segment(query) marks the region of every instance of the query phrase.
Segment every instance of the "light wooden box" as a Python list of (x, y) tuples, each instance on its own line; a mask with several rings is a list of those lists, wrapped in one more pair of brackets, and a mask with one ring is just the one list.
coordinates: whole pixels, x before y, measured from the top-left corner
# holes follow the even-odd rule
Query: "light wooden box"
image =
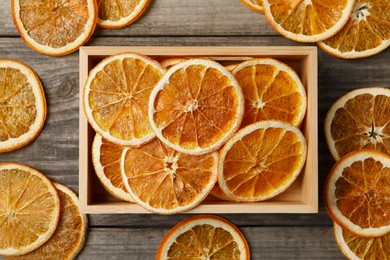
[(170, 57), (205, 57), (213, 59), (224, 65), (234, 64), (255, 57), (271, 57), (289, 64), (298, 73), (307, 92), (308, 99), (307, 114), (300, 128), (305, 135), (308, 145), (307, 160), (304, 168), (294, 183), (283, 193), (267, 201), (254, 203), (240, 203), (223, 201), (213, 198), (211, 195), (197, 207), (187, 213), (213, 213), (217, 214), (228, 213), (318, 213), (318, 154), (317, 149), (318, 145), (317, 112), (317, 47), (299, 47), (295, 46), (277, 47), (247, 47), (243, 46), (231, 47), (208, 46), (204, 47), (165, 47), (161, 46), (157, 47), (134, 46), (124, 47), (111, 46), (109, 47), (80, 47), (80, 94), (79, 127), (79, 193), (82, 212), (91, 214), (110, 213), (115, 214), (122, 213), (141, 214), (150, 212), (135, 204), (121, 201), (111, 196), (103, 187), (95, 174), (91, 157), (91, 147), (95, 132), (88, 123), (83, 110), (82, 98), (83, 86), (90, 70), (105, 57), (124, 52), (134, 52), (146, 55), (157, 60), (161, 60)]

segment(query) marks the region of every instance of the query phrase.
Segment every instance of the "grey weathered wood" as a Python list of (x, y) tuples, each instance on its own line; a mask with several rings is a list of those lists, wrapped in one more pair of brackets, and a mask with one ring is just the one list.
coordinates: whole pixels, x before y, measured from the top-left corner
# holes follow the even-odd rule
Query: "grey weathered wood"
[[(0, 162), (9, 161), (15, 161), (25, 163), (42, 171), (54, 180), (71, 186), (74, 190), (78, 190), (78, 54), (76, 53), (63, 57), (55, 58), (37, 54), (26, 46), (20, 38), (0, 38), (0, 57), (12, 58), (24, 61), (36, 70), (42, 81), (45, 89), (48, 102), (48, 117), (45, 127), (42, 132), (34, 142), (28, 146), (10, 153), (0, 154)], [(319, 50), (319, 163), (320, 213), (313, 215), (228, 215), (236, 222), (241, 225), (252, 226), (258, 225), (263, 226), (330, 226), (331, 222), (324, 209), (322, 198), (322, 184), (333, 163), (332, 159), (327, 149), (323, 133), (323, 120), (330, 105), (340, 96), (346, 92), (355, 88), (378, 85), (389, 86), (389, 75), (390, 69), (387, 61), (390, 57), (389, 50), (368, 59), (348, 61), (337, 59)], [(93, 38), (88, 45), (291, 45), (296, 43), (281, 37), (208, 37), (204, 38), (194, 37), (130, 37), (132, 38)], [(98, 226), (153, 226), (161, 220), (164, 226), (172, 225), (188, 215), (183, 215), (166, 217), (153, 215), (97, 215), (91, 217), (91, 224)]]
[[(94, 35), (105, 36), (161, 36), (172, 35), (176, 36), (203, 35), (209, 35), (213, 36), (218, 35), (278, 35), (267, 22), (263, 15), (250, 10), (244, 6), (237, 0), (199, 0), (193, 1), (171, 0), (154, 0), (150, 5), (145, 14), (133, 24), (121, 30), (110, 30), (98, 28)], [(4, 22), (0, 26), (0, 35), (7, 36), (14, 35), (18, 35), (10, 14), (10, 1), (4, 1), (0, 6), (0, 16)]]
[[(343, 94), (352, 89), (369, 86), (390, 86), (390, 50), (367, 59), (348, 61), (337, 59), (319, 50), (319, 194), (320, 213), (316, 214), (291, 214), (223, 215), (241, 228), (250, 243), (253, 259), (338, 259), (343, 258), (332, 236), (331, 221), (324, 208), (322, 196), (324, 179), (334, 162), (327, 149), (323, 132), (323, 121), (326, 113), (332, 103)], [(260, 46), (303, 45), (278, 36), (266, 21), (265, 17), (246, 8), (237, 0), (201, 0), (193, 1), (171, 0), (154, 0), (144, 16), (131, 26), (120, 30), (97, 29), (87, 45), (99, 46), (106, 45), (243, 45)], [(0, 162), (13, 161), (27, 164), (45, 173), (53, 180), (67, 185), (77, 191), (78, 187), (78, 109), (79, 105), (78, 58), (77, 52), (65, 57), (54, 58), (38, 54), (27, 47), (19, 37), (10, 14), (10, 1), (3, 0), (0, 6), (0, 58), (13, 58), (26, 62), (39, 74), (44, 86), (48, 103), (48, 116), (46, 124), (42, 132), (35, 141), (28, 146), (18, 150), (0, 155)], [(79, 259), (153, 259), (159, 243), (168, 229), (181, 220), (191, 215), (182, 215), (170, 216), (146, 215), (91, 215), (88, 241)]]
[[(240, 229), (246, 237), (249, 243), (251, 255), (251, 259), (257, 260), (258, 259), (342, 259), (342, 256), (333, 237), (333, 230), (329, 227), (266, 227), (245, 227)], [(79, 256), (79, 259), (125, 259), (138, 260), (155, 259), (155, 254), (161, 241), (168, 230), (159, 228), (132, 229), (128, 228), (90, 228), (88, 236), (87, 245)]]

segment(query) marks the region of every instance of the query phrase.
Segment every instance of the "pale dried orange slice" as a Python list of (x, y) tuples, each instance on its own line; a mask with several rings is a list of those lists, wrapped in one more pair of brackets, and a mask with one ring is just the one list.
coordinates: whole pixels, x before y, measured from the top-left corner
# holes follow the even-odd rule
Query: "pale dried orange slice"
[(245, 6), (252, 10), (257, 12), (262, 13), (264, 12), (263, 1), (264, 0), (240, 0)]
[(14, 163), (4, 163), (0, 165), (0, 215), (0, 255), (20, 255), (28, 253), (34, 250), (43, 244), (53, 235), (58, 223), (60, 212), (60, 201), (56, 190), (50, 180), (41, 173), (36, 170), (26, 166)]
[(211, 195), (216, 198), (222, 200), (227, 200), (227, 201), (231, 199), (223, 192), (223, 191), (220, 187), (218, 183), (218, 181), (210, 192)]
[(192, 59), (178, 64), (171, 68), (158, 83), (150, 95), (149, 108), (149, 117), (150, 123), (157, 137), (168, 146), (180, 152), (192, 154), (205, 154), (216, 150), (226, 142), (238, 128), (242, 120), (244, 109), (244, 100), (241, 88), (231, 73), (218, 63), (212, 60)]
[(100, 181), (106, 190), (112, 195), (124, 201), (135, 202), (131, 196), (127, 191), (125, 187), (122, 179), (121, 166), (121, 159), (123, 151), (126, 149), (125, 147), (111, 143), (104, 139), (98, 134), (96, 134), (93, 142), (92, 151), (92, 159), (95, 171)]
[(166, 146), (157, 139), (156, 139), (138, 148), (130, 148), (123, 153), (122, 160), (122, 176), (127, 189), (136, 202), (146, 209), (161, 214), (173, 214), (187, 211), (195, 207), (207, 196), (217, 180), (217, 161), (218, 157), (217, 153), (199, 156), (189, 155), (174, 151)]
[(26, 65), (18, 61), (5, 59), (0, 59), (0, 153), (17, 149), (28, 144), (37, 137), (44, 125), (46, 118), (46, 102), (44, 92), (40, 80), (34, 71)]
[(233, 64), (225, 66), (226, 69), (231, 72), (239, 65), (237, 64)]
[(330, 54), (340, 58), (351, 59), (368, 57), (376, 54), (384, 50), (390, 46), (390, 1), (374, 0), (356, 0), (353, 11), (346, 25), (334, 36), (318, 44), (323, 50)]
[(287, 65), (277, 60), (268, 58), (259, 58), (246, 61), (238, 65), (232, 72), (242, 88), (245, 99), (245, 112), (241, 127), (263, 120), (280, 120), (298, 126), (302, 121), (306, 113), (307, 99), (305, 89), (299, 77), (294, 70)]
[(290, 39), (301, 42), (315, 42), (327, 39), (334, 35), (341, 30), (348, 20), (352, 10), (355, 0), (310, 0), (300, 1), (296, 0), (292, 1), (278, 0), (263, 0), (264, 10), (268, 21), (275, 30), (284, 36)]
[(57, 190), (61, 206), (59, 221), (56, 229), (54, 233), (47, 242), (35, 250), (25, 255), (14, 257), (5, 257), (5, 260), (18, 259), (32, 260), (47, 259), (75, 259), (76, 257), (83, 247), (85, 241), (88, 222), (87, 216), (81, 213), (79, 207), (79, 201), (77, 195), (72, 190), (65, 186), (54, 182), (54, 185)]
[(382, 236), (371, 238), (357, 236), (348, 231), (344, 230), (338, 225), (334, 222), (334, 235), (337, 243), (341, 251), (348, 259), (355, 260), (366, 260), (387, 259), (390, 255), (390, 233)]
[(332, 169), (326, 179), (324, 191), (325, 205), (329, 214), (333, 220), (344, 229), (358, 236), (373, 237), (384, 235), (390, 232), (390, 209), (389, 205), (390, 189), (389, 183), (390, 169), (390, 156), (375, 150), (364, 149), (359, 151), (352, 152), (341, 158)]
[(139, 54), (128, 53), (111, 56), (105, 59), (92, 69), (86, 82), (84, 89), (83, 102), (85, 113), (90, 124), (102, 137), (109, 141), (120, 145), (131, 146), (139, 146), (153, 139), (155, 135), (149, 123), (147, 114), (148, 110), (148, 102), (151, 91), (166, 71), (157, 62)]
[(220, 151), (219, 166), (218, 164), (219, 177), (218, 182), (222, 190), (231, 200), (245, 202), (262, 201), (273, 197), (279, 194), (288, 188), (298, 176), (301, 171), (306, 160), (306, 142), (304, 137), (298, 128), (289, 124), (279, 121), (268, 120), (255, 123), (244, 128), (237, 132), (226, 144)]
[(151, 0), (97, 0), (98, 4), (98, 14), (97, 25), (102, 28), (115, 29), (122, 28), (134, 22), (143, 14)]
[(250, 255), (249, 246), (244, 236), (236, 226), (227, 220), (217, 216), (209, 215), (200, 215), (188, 218), (180, 222), (171, 229), (165, 236), (159, 246), (156, 256), (156, 260), (175, 259), (219, 259), (250, 260)]
[(161, 61), (160, 60), (160, 64), (163, 68), (167, 70), (171, 68), (173, 66), (181, 62), (187, 61), (189, 59), (185, 58), (182, 58), (178, 57), (180, 58), (168, 58)]
[(336, 160), (350, 152), (364, 148), (367, 149), (375, 149), (390, 155), (390, 89), (386, 88), (363, 88), (349, 92), (336, 101), (329, 110), (325, 119), (325, 134), (328, 146), (332, 155)]
[(97, 15), (97, 8), (95, 0), (73, 0), (63, 1), (41, 0), (12, 0), (12, 13), (14, 22), (22, 38), (31, 48), (40, 53), (53, 56), (60, 56), (68, 54), (75, 51), (89, 40), (93, 33), (95, 28)]

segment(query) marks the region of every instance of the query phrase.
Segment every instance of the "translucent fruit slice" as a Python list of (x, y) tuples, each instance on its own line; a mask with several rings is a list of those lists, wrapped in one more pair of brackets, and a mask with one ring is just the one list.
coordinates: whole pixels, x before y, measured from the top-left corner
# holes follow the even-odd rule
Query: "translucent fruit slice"
[(150, 0), (97, 0), (98, 4), (98, 14), (97, 25), (102, 28), (115, 29), (122, 28), (134, 22), (143, 14), (150, 2)]
[(219, 259), (250, 260), (250, 255), (249, 246), (244, 236), (236, 226), (228, 221), (220, 217), (209, 215), (200, 215), (188, 218), (175, 225), (166, 235), (160, 244), (156, 256), (156, 260), (171, 259)]
[(356, 0), (352, 13), (346, 25), (334, 36), (317, 44), (325, 51), (339, 58), (351, 59), (368, 57), (378, 53), (390, 46), (390, 1), (374, 0)]
[(57, 190), (60, 201), (61, 207), (60, 215), (58, 225), (54, 233), (47, 242), (37, 249), (25, 255), (16, 257), (5, 257), (5, 260), (19, 259), (24, 260), (56, 259), (75, 259), (78, 254), (81, 250), (85, 241), (88, 222), (87, 216), (80, 213), (78, 196), (74, 192), (67, 187), (58, 183), (54, 183), (54, 185)]
[(121, 168), (121, 162), (122, 154), (126, 147), (118, 145), (111, 143), (104, 139), (98, 134), (96, 134), (93, 142), (92, 151), (92, 159), (96, 175), (97, 175), (100, 181), (106, 190), (112, 195), (124, 201), (135, 202), (131, 196), (127, 191), (125, 187), (122, 179)]
[(334, 222), (334, 235), (337, 243), (341, 251), (348, 259), (357, 260), (364, 260), (387, 259), (390, 255), (390, 233), (382, 236), (370, 238), (357, 236), (348, 231), (344, 230), (338, 225)]
[(122, 175), (126, 188), (137, 203), (148, 210), (161, 214), (172, 214), (187, 211), (195, 207), (207, 196), (217, 180), (217, 153), (199, 156), (189, 155), (174, 151), (166, 146), (157, 139), (156, 139), (138, 148), (130, 148), (123, 153), (122, 162)]
[(97, 8), (95, 0), (71, 0), (63, 1), (41, 0), (12, 0), (12, 13), (14, 22), (22, 38), (31, 48), (40, 53), (53, 56), (60, 56), (68, 54), (77, 50), (81, 46), (89, 40), (93, 33), (95, 28), (97, 15)]
[(227, 200), (227, 201), (231, 199), (223, 192), (223, 191), (220, 187), (218, 183), (218, 181), (210, 192), (211, 195), (216, 198), (222, 200)]
[(306, 113), (307, 101), (305, 89), (300, 79), (294, 70), (287, 65), (275, 59), (263, 58), (246, 61), (238, 65), (232, 72), (242, 88), (245, 99), (245, 112), (241, 127), (263, 120), (280, 120), (298, 126), (302, 121)]
[(264, 0), (240, 0), (244, 5), (252, 10), (257, 12), (262, 13), (264, 12), (263, 1)]
[(333, 220), (344, 229), (358, 236), (371, 237), (375, 237), (384, 235), (390, 232), (390, 207), (389, 203), (390, 191), (389, 181), (390, 177), (390, 156), (375, 150), (368, 150), (364, 149), (359, 151), (351, 152), (340, 159), (331, 170), (326, 179), (324, 189), (325, 205), (329, 214)]
[(43, 89), (40, 80), (34, 71), (26, 65), (18, 61), (5, 59), (0, 59), (0, 153), (17, 149), (28, 144), (37, 137), (44, 125), (46, 117), (46, 102)]
[(84, 88), (83, 103), (87, 118), (92, 127), (104, 138), (110, 142), (127, 146), (139, 146), (149, 141), (155, 137), (147, 116), (149, 96), (153, 88), (166, 71), (157, 62), (139, 54), (129, 53), (125, 53), (109, 57), (100, 62), (96, 67), (92, 69), (87, 80)]
[(301, 42), (315, 42), (327, 39), (334, 35), (341, 30), (348, 20), (352, 10), (355, 0), (296, 0), (292, 1), (278, 0), (263, 0), (264, 10), (268, 21), (275, 30), (284, 36), (290, 39)]
[(175, 65), (181, 62), (183, 62), (189, 59), (185, 58), (179, 57), (177, 58), (168, 58), (161, 61), (160, 62), (161, 66), (165, 69), (167, 70), (174, 66)]
[(306, 159), (306, 141), (299, 129), (289, 124), (279, 121), (268, 120), (255, 123), (244, 128), (237, 132), (226, 144), (220, 151), (219, 164), (218, 166), (219, 176), (218, 182), (221, 189), (231, 200), (245, 202), (262, 201), (273, 197), (279, 194), (288, 188), (298, 176), (304, 166)]
[(328, 146), (333, 157), (337, 160), (350, 152), (361, 149), (375, 149), (390, 155), (390, 89), (386, 88), (363, 88), (349, 92), (336, 101), (329, 110), (325, 119), (325, 135)]
[(216, 150), (224, 144), (238, 128), (242, 120), (244, 109), (244, 100), (241, 89), (236, 80), (223, 66), (213, 60), (192, 59), (173, 66), (158, 83), (151, 93), (149, 104), (149, 117), (150, 123), (157, 137), (166, 145), (180, 152), (192, 154), (205, 154)]
[(2, 163), (0, 167), (0, 255), (20, 255), (28, 253), (39, 247), (43, 244), (53, 235), (58, 223), (60, 212), (60, 201), (55, 188), (50, 181), (41, 173), (29, 167), (14, 163)]

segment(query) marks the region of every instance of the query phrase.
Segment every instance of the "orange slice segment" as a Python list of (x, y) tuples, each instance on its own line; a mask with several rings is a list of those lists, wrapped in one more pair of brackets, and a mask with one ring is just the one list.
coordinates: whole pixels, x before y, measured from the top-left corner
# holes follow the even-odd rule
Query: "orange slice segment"
[(378, 237), (371, 238), (361, 237), (355, 235), (343, 229), (338, 225), (334, 222), (334, 235), (337, 243), (342, 253), (349, 259), (360, 259), (364, 260), (373, 259), (387, 259), (390, 254), (390, 233), (386, 235)]
[(220, 187), (218, 183), (218, 181), (210, 192), (210, 194), (216, 198), (221, 200), (225, 200), (229, 201), (230, 199), (223, 191)]
[(389, 179), (390, 173), (390, 156), (375, 150), (360, 150), (348, 154), (340, 159), (331, 170), (325, 182), (325, 205), (329, 214), (336, 223), (346, 230), (358, 236), (373, 237), (384, 235), (390, 232), (390, 209), (388, 199), (390, 195)]
[(92, 159), (95, 171), (100, 181), (106, 190), (112, 195), (124, 201), (135, 202), (131, 196), (127, 191), (125, 187), (122, 179), (121, 168), (121, 159), (123, 151), (126, 149), (125, 147), (111, 143), (104, 139), (98, 134), (96, 134), (93, 142), (92, 151)]
[(252, 10), (257, 12), (262, 13), (264, 12), (263, 1), (261, 0), (240, 0), (245, 6)]
[(386, 49), (390, 44), (390, 1), (372, 0), (356, 0), (353, 11), (346, 25), (334, 36), (318, 44), (323, 50), (337, 57), (348, 59), (362, 58), (374, 55)]
[(262, 201), (273, 197), (279, 194), (288, 188), (300, 173), (306, 160), (306, 144), (305, 139), (299, 129), (289, 124), (279, 121), (270, 121), (263, 121), (247, 126), (236, 133), (226, 144), (220, 151), (219, 166), (218, 164), (219, 177), (218, 181), (221, 189), (231, 200), (245, 202)]
[(126, 53), (109, 57), (100, 62), (96, 67), (92, 69), (84, 87), (83, 103), (85, 112), (88, 120), (92, 127), (104, 138), (113, 143), (129, 146), (139, 146), (149, 141), (155, 137), (147, 116), (149, 96), (153, 88), (166, 71), (157, 62), (139, 54)]
[(68, 54), (77, 50), (81, 46), (89, 40), (95, 29), (97, 14), (96, 0), (73, 0), (63, 1), (41, 0), (32, 0), (28, 1), (18, 0), (12, 0), (12, 13), (14, 22), (22, 38), (31, 48), (40, 53), (53, 56), (60, 56)]
[(17, 149), (28, 144), (37, 137), (44, 125), (46, 117), (46, 102), (43, 89), (40, 80), (34, 71), (26, 65), (18, 61), (5, 59), (0, 59), (0, 153)]
[(193, 59), (178, 64), (170, 69), (159, 82), (151, 93), (149, 104), (149, 119), (156, 136), (166, 145), (180, 152), (192, 154), (205, 154), (216, 150), (224, 144), (238, 128), (242, 120), (244, 109), (244, 100), (241, 89), (234, 77), (220, 64), (211, 60)]
[(156, 256), (156, 260), (169, 259), (226, 259), (249, 260), (250, 256), (249, 246), (244, 236), (236, 226), (228, 221), (220, 217), (209, 215), (198, 215), (184, 220), (173, 227), (166, 235), (160, 244)]
[(150, 0), (98, 0), (98, 14), (97, 25), (102, 28), (115, 29), (122, 28), (134, 22), (143, 14), (150, 2)]
[(57, 226), (60, 212), (60, 201), (55, 188), (50, 181), (41, 173), (29, 167), (14, 163), (4, 163), (0, 165), (0, 215), (0, 255), (20, 255), (28, 253), (39, 247), (47, 241), (53, 234)]
[(54, 233), (48, 241), (36, 250), (22, 256), (14, 257), (5, 257), (5, 260), (20, 259), (30, 260), (49, 259), (74, 259), (81, 250), (85, 241), (88, 222), (87, 216), (80, 213), (78, 196), (74, 192), (67, 187), (58, 183), (54, 183), (54, 185), (57, 190), (60, 201), (61, 207), (60, 215), (58, 225)]
[(126, 188), (137, 203), (148, 210), (161, 214), (172, 214), (187, 211), (198, 205), (209, 193), (216, 181), (217, 177), (217, 153), (200, 156), (189, 155), (174, 151), (166, 146), (157, 139), (156, 139), (138, 148), (130, 148), (124, 152), (122, 159), (122, 175)]
[(347, 22), (352, 10), (355, 0), (296, 0), (292, 1), (278, 0), (263, 0), (264, 10), (268, 21), (275, 30), (284, 36), (290, 39), (301, 42), (315, 42), (327, 39), (336, 34)]
[(325, 134), (328, 146), (333, 157), (337, 160), (350, 152), (361, 149), (375, 149), (385, 153), (390, 154), (390, 89), (386, 88), (363, 88), (349, 92), (336, 101), (329, 110), (325, 119)]
[(165, 59), (161, 61), (160, 62), (161, 66), (165, 69), (167, 70), (174, 66), (175, 65), (181, 62), (187, 61), (189, 59), (185, 58), (168, 58), (166, 59)]
[(246, 61), (237, 66), (232, 72), (242, 88), (245, 99), (245, 112), (241, 127), (243, 127), (261, 120), (280, 120), (298, 126), (302, 121), (306, 112), (306, 105), (307, 101), (305, 89), (300, 79), (293, 69), (278, 60), (263, 58)]

